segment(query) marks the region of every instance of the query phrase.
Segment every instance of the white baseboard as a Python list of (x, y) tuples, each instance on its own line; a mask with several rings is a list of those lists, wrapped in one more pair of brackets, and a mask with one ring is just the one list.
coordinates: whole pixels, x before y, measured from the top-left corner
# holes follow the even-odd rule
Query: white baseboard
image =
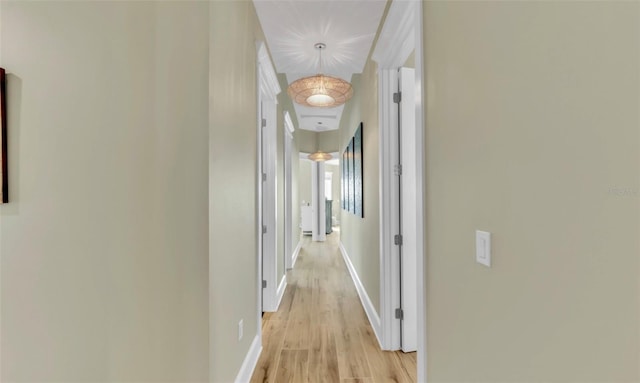
[(294, 267), (300, 252), (302, 245), (302, 240), (300, 240), (293, 253), (292, 258), (292, 268)]
[(282, 278), (276, 293), (276, 312), (279, 307), (281, 301), (284, 295), (287, 285), (286, 279), (286, 275), (285, 274)]
[(380, 346), (382, 345), (381, 338), (381, 320), (372, 303), (361, 281), (360, 280), (356, 271), (348, 256), (347, 252), (342, 243), (340, 243), (339, 247), (344, 260), (355, 285), (357, 291), (370, 323), (373, 329)]
[(250, 382), (253, 373), (259, 359), (262, 348), (259, 335), (256, 335), (244, 360), (239, 372), (238, 373), (235, 380), (235, 383), (246, 383)]

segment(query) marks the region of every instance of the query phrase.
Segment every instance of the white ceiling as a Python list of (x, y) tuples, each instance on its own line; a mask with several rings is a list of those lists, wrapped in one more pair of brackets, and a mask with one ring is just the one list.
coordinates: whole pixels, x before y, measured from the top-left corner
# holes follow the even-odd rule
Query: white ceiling
[[(368, 56), (386, 4), (385, 0), (253, 0), (277, 72), (286, 74), (289, 84), (301, 77), (318, 74), (318, 52), (313, 45), (320, 42), (327, 44), (322, 53), (322, 72), (351, 81), (352, 74), (362, 72)], [(299, 124), (298, 128), (315, 131), (337, 130), (344, 106), (333, 108), (312, 108), (294, 104)]]

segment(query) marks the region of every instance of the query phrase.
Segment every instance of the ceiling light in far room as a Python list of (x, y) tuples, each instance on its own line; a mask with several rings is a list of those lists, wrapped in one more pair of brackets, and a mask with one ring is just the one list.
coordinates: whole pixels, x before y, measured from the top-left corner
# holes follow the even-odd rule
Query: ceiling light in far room
[(290, 84), (288, 88), (288, 93), (292, 100), (299, 104), (312, 107), (335, 107), (343, 104), (351, 98), (353, 94), (353, 90), (350, 83), (342, 79), (321, 74), (322, 70), (322, 50), (326, 48), (325, 43), (318, 43), (313, 46), (319, 51), (319, 74), (299, 79)]
[(308, 155), (309, 159), (317, 162), (321, 162), (326, 161), (332, 159), (332, 155), (319, 150), (314, 153)]

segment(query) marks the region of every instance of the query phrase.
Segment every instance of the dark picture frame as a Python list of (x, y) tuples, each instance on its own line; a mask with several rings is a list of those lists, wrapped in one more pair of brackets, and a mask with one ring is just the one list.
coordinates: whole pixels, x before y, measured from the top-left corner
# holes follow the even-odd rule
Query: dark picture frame
[(5, 69), (0, 68), (0, 129), (1, 167), (0, 177), (1, 191), (0, 200), (3, 204), (8, 202), (8, 176), (7, 153), (7, 116), (6, 97), (7, 99), (6, 90), (6, 74)]
[(346, 164), (346, 151), (343, 151), (341, 158), (340, 164), (341, 168), (340, 172), (341, 176), (341, 208), (344, 210), (348, 209), (347, 208), (346, 185), (345, 186)]
[(342, 162), (341, 166), (342, 174), (341, 181), (342, 199), (342, 209), (352, 213), (360, 218), (364, 218), (364, 178), (363, 164), (364, 160), (363, 155), (363, 124), (361, 121), (355, 133), (342, 153)]
[(354, 214), (359, 217), (364, 218), (364, 193), (363, 170), (363, 151), (362, 128), (363, 124), (361, 122), (360, 125), (356, 131), (353, 138), (354, 146), (354, 193), (355, 207)]
[(354, 204), (353, 181), (353, 154), (352, 139), (348, 145), (346, 150), (347, 156), (346, 155), (347, 173), (346, 183), (347, 193), (347, 211), (353, 212), (354, 208)]

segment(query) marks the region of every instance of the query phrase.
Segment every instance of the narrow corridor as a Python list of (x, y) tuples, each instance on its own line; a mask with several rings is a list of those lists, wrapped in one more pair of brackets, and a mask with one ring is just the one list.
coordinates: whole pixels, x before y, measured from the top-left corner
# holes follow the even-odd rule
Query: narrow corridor
[[(277, 313), (265, 313), (263, 320), (263, 351), (250, 382), (278, 382), (313, 383), (317, 382), (344, 383), (412, 382), (416, 382), (416, 353), (381, 351), (375, 336), (360, 302), (358, 295), (339, 250), (339, 231), (334, 231), (325, 242), (311, 242), (309, 237), (305, 237), (297, 262), (293, 270), (288, 273), (288, 286)], [(379, 257), (373, 256), (372, 261), (377, 262)]]

